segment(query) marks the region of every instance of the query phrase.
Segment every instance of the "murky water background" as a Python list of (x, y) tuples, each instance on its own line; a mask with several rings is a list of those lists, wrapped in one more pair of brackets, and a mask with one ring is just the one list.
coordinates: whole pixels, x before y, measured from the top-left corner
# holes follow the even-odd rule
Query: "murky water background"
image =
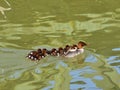
[[(0, 90), (120, 90), (120, 29), (120, 1), (118, 0), (70, 0), (25, 0), (10, 0), (8, 1), (4, 0), (0, 0)], [(72, 44), (76, 43), (81, 40), (87, 41), (88, 45), (85, 49), (85, 53), (76, 57), (72, 58), (54, 57), (49, 56), (37, 63), (31, 61), (26, 59), (25, 57), (29, 51), (39, 48), (43, 48), (44, 47), (49, 49), (55, 47), (65, 46), (67, 44)], [(7, 8), (11, 8), (10, 10), (6, 10)]]

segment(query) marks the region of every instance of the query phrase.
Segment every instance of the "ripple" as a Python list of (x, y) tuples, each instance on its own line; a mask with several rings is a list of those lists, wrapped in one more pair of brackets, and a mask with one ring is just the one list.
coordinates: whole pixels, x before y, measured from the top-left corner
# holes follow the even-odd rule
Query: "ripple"
[(93, 79), (99, 80), (103, 80), (104, 78), (101, 76), (94, 76)]
[(18, 45), (13, 43), (1, 42), (0, 41), (0, 46), (3, 47), (13, 46), (14, 47), (21, 47)]
[(120, 48), (113, 48), (112, 51), (120, 51)]

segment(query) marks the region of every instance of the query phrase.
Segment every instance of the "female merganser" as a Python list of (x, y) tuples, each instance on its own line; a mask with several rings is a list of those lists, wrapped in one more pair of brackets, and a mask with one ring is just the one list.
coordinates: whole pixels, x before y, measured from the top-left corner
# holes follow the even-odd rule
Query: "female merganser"
[(65, 48), (59, 47), (61, 48), (56, 49), (54, 48), (50, 50), (44, 49), (46, 48), (42, 49), (38, 49), (37, 51), (31, 51), (27, 56), (27, 58), (33, 60), (33, 61), (42, 59), (43, 58), (49, 55), (54, 56), (58, 56), (69, 57), (73, 57), (84, 52), (84, 46), (88, 45), (84, 42), (82, 41), (80, 41), (80, 43), (79, 41), (77, 45), (69, 46), (71, 45), (66, 45)]
[(84, 42), (82, 41), (80, 41), (77, 45), (73, 45), (65, 54), (64, 56), (67, 57), (73, 57), (84, 52), (84, 46), (88, 45)]

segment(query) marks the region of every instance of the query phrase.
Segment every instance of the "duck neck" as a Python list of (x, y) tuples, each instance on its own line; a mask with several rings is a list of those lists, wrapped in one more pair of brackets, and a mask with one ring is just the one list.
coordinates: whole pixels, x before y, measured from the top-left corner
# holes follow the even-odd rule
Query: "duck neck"
[(80, 44), (77, 45), (78, 49), (83, 49), (83, 46)]

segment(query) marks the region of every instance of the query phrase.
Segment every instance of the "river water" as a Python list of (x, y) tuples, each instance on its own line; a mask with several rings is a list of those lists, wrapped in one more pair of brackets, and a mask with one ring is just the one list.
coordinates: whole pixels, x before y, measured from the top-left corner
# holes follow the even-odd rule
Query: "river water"
[[(120, 0), (60, 0), (7, 0), (9, 1), (4, 0), (0, 0), (0, 90), (120, 90)], [(28, 52), (35, 50), (39, 48), (45, 48), (49, 49), (54, 48), (63, 47), (67, 44), (73, 45), (81, 40), (86, 41), (88, 45), (85, 49), (85, 53), (72, 58), (55, 57), (49, 56), (41, 60), (37, 63), (32, 61), (25, 58)]]

